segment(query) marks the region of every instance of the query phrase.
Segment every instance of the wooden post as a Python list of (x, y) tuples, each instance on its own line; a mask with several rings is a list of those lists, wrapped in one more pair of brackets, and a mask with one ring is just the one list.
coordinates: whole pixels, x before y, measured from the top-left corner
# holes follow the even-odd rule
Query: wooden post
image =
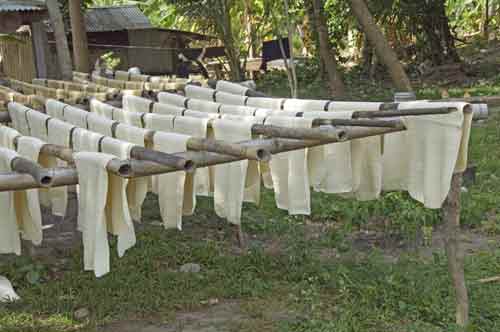
[(69, 11), (71, 23), (72, 40), (73, 48), (73, 56), (75, 64), (75, 69), (80, 72), (88, 73), (90, 71), (89, 56), (88, 43), (84, 15), (83, 16), (82, 0), (69, 0)]
[(465, 282), (464, 267), (465, 254), (461, 242), (460, 219), (460, 196), (462, 180), (462, 173), (453, 174), (450, 191), (442, 207), (443, 217), (445, 228), (445, 248), (448, 261), (448, 269), (454, 286), (456, 302), (456, 324), (465, 329), (469, 321), (469, 308), (468, 293)]
[(48, 40), (45, 26), (43, 22), (33, 22), (31, 25), (32, 40), (34, 52), (37, 77), (40, 78), (49, 78), (49, 71), (48, 67), (50, 52), (48, 45)]

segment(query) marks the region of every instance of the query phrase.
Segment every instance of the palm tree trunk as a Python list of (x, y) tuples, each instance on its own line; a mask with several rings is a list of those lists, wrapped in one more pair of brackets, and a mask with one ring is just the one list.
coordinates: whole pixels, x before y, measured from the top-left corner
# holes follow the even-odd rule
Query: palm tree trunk
[(59, 8), (59, 4), (57, 0), (47, 0), (46, 3), (48, 10), (52, 27), (54, 31), (58, 61), (62, 77), (65, 80), (72, 80), (72, 63), (65, 31), (62, 15)]
[(338, 69), (334, 51), (331, 47), (326, 22), (322, 0), (311, 0), (314, 16), (313, 22), (315, 23), (319, 42), (319, 52), (320, 60), (324, 65), (327, 73), (331, 96), (335, 98), (343, 97), (346, 93), (342, 75)]
[(89, 56), (88, 44), (87, 35), (83, 12), (82, 7), (82, 0), (69, 0), (69, 11), (71, 23), (72, 36), (73, 50), (73, 56), (75, 63), (75, 69), (80, 72), (88, 73), (90, 71)]
[(391, 48), (380, 29), (376, 24), (364, 1), (362, 0), (349, 0), (352, 10), (368, 39), (375, 49), (377, 55), (381, 62), (386, 66), (393, 81), (397, 89), (401, 91), (412, 91), (412, 87), (409, 79), (396, 55), (395, 51)]

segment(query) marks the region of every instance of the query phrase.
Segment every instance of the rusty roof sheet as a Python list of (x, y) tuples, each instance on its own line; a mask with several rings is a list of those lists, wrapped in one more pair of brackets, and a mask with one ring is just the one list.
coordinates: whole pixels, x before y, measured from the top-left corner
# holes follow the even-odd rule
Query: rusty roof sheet
[(102, 7), (89, 8), (85, 15), (87, 31), (92, 32), (118, 31), (123, 30), (141, 29), (153, 27), (149, 20), (137, 6), (133, 5), (128, 5), (126, 6)]
[(0, 12), (6, 12), (29, 11), (38, 11), (46, 9), (44, 1), (38, 0), (0, 0)]

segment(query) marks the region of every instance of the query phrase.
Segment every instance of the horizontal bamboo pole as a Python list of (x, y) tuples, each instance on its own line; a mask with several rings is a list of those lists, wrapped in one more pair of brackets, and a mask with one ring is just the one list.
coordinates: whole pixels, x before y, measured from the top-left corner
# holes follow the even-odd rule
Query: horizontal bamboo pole
[[(121, 177), (128, 178), (135, 176), (136, 170), (131, 163), (131, 161), (129, 160), (112, 159), (107, 166), (107, 170), (112, 173)], [(60, 146), (52, 144), (45, 144), (41, 149), (40, 153), (56, 157), (62, 160), (67, 162), (71, 165), (74, 164), (73, 150)], [(140, 172), (140, 169), (136, 171)]]
[(333, 138), (337, 138), (337, 132), (329, 128), (291, 128), (272, 125), (266, 125), (256, 124), (252, 126), (252, 134), (257, 135), (262, 135), (270, 137), (287, 138), (295, 139), (316, 140), (327, 140)]
[(233, 144), (220, 140), (214, 140), (194, 138), (190, 138), (188, 142), (188, 149), (196, 151), (207, 151), (214, 152), (222, 154), (226, 154), (234, 156), (241, 156), (251, 160), (268, 161), (271, 159), (271, 153), (267, 150), (262, 148), (256, 147), (245, 147), (239, 144)]
[(405, 125), (399, 120), (361, 120), (345, 119), (347, 120), (341, 119), (315, 119), (313, 122), (313, 126), (329, 125), (336, 126), (347, 126), (370, 127), (378, 127), (397, 128)]
[(465, 102), (473, 104), (479, 104), (483, 103), (489, 105), (487, 106), (493, 107), (500, 106), (500, 96), (496, 95), (497, 96), (478, 96), (474, 97), (454, 98), (432, 101), (430, 102)]
[[(44, 187), (39, 185), (37, 181), (30, 175), (16, 172), (0, 172), (0, 192), (8, 191), (27, 190), (27, 189), (44, 188)], [(60, 168), (51, 170), (52, 178), (52, 187), (56, 187), (63, 186), (78, 184), (78, 178), (76, 170), (72, 168)]]
[(353, 119), (362, 118), (377, 118), (390, 117), (413, 116), (428, 115), (443, 114), (447, 114), (457, 110), (456, 108), (450, 107), (440, 107), (436, 108), (430, 107), (428, 108), (404, 110), (397, 110), (375, 111), (356, 111), (352, 114)]
[[(320, 141), (316, 140), (274, 139), (261, 139), (238, 143), (245, 147), (251, 148), (260, 147), (264, 147), (274, 154), (302, 149), (316, 146), (366, 137), (375, 136), (406, 130), (403, 128), (374, 128), (355, 127), (342, 130), (338, 130), (338, 135), (327, 140)], [(194, 161), (200, 167), (210, 166), (242, 160), (246, 159), (244, 158), (204, 151), (201, 152), (189, 151), (188, 152), (175, 154), (176, 156)], [(32, 177), (26, 174), (11, 172), (13, 173), (0, 173), (0, 191), (25, 190), (23, 189), (41, 188), (40, 184)], [(113, 168), (122, 167), (121, 173), (126, 173), (127, 169), (134, 170), (130, 177), (136, 177), (167, 173), (168, 172), (179, 171), (168, 167), (158, 168), (157, 164), (147, 161), (142, 162), (135, 160), (131, 160), (129, 165), (117, 159), (116, 164)], [(48, 170), (52, 175), (52, 187), (71, 185), (77, 184), (79, 180), (75, 168), (57, 168)], [(140, 163), (140, 167), (136, 167), (135, 163)]]
[[(364, 135), (378, 135), (389, 132), (398, 131), (393, 128), (363, 128), (365, 131), (354, 131), (350, 134), (342, 130), (338, 130), (338, 135), (329, 139), (328, 141), (305, 141), (289, 139), (260, 139), (239, 143), (244, 147), (252, 148), (263, 147), (274, 153), (286, 152), (301, 149), (308, 147), (342, 141), (349, 137), (358, 138)], [(201, 167), (211, 166), (226, 163), (243, 160), (244, 158), (204, 151), (199, 152), (193, 151), (189, 151), (183, 153), (173, 154), (181, 158), (192, 160)], [(148, 176), (158, 174), (177, 171), (176, 169), (165, 167), (158, 167), (158, 164), (146, 161), (129, 160), (130, 164), (124, 163), (117, 159), (117, 165), (112, 168), (123, 167), (120, 172), (124, 173), (128, 170), (132, 170), (130, 177)], [(38, 188), (41, 186), (30, 176), (19, 173), (0, 173), (0, 191), (22, 190), (27, 189)], [(71, 185), (78, 184), (78, 179), (75, 168), (57, 168), (49, 170), (53, 175), (52, 187)], [(140, 163), (138, 168), (136, 163)]]
[(51, 186), (53, 181), (53, 177), (50, 171), (41, 167), (39, 164), (28, 159), (21, 157), (17, 157), (12, 160), (11, 165), (11, 169), (16, 172), (25, 174), (29, 174), (40, 187), (44, 187), (46, 188)]
[[(130, 150), (131, 158), (143, 161), (148, 161), (160, 164), (155, 167), (161, 172), (160, 170), (169, 170), (173, 169), (178, 170), (183, 170), (187, 172), (193, 172), (196, 167), (195, 163), (192, 161), (177, 157), (171, 154), (144, 148), (139, 146), (135, 146)], [(58, 145), (47, 144), (42, 147), (42, 152), (73, 164), (73, 156), (72, 158), (73, 151)], [(140, 163), (134, 163), (135, 167), (139, 170), (140, 174), (144, 168), (149, 168), (153, 167), (150, 162), (145, 166), (141, 166)], [(6, 113), (8, 117), (0, 118), (0, 122), (10, 122), (10, 117), (7, 112), (1, 112), (0, 115)], [(107, 169), (117, 174), (118, 169)], [(132, 170), (133, 174), (136, 171)]]
[(135, 146), (131, 149), (130, 154), (131, 158), (143, 161), (147, 161), (159, 164), (158, 168), (159, 167), (166, 167), (169, 169), (182, 170), (188, 172), (192, 172), (196, 169), (196, 164), (191, 160), (158, 151), (153, 150), (144, 148), (139, 146)]
[[(23, 172), (0, 172), (0, 192), (32, 189), (41, 188), (51, 188), (78, 184), (78, 174), (75, 168), (68, 167), (66, 168), (60, 168), (42, 169), (46, 173), (51, 175), (50, 185), (40, 184), (31, 174)], [(132, 167), (128, 161), (124, 161), (117, 159), (112, 159), (107, 166), (108, 171), (115, 170), (111, 172), (126, 178), (141, 176), (141, 174), (137, 175), (132, 173)]]
[[(188, 150), (197, 151), (205, 151), (229, 155), (246, 159), (264, 161), (270, 160), (271, 156), (270, 152), (262, 148), (249, 148), (243, 147), (236, 143), (229, 143), (224, 141), (191, 137), (187, 142), (187, 146)], [(154, 144), (154, 135), (156, 131), (152, 130), (149, 130), (145, 138), (146, 142), (150, 144)]]

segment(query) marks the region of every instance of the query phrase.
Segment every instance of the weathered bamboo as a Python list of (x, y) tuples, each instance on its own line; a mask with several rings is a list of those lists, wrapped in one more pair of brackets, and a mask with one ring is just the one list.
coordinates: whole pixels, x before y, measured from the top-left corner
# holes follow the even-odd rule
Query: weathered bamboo
[(73, 150), (66, 148), (62, 146), (51, 144), (46, 144), (44, 145), (43, 145), (40, 151), (43, 154), (56, 157), (71, 164), (75, 163), (74, 162), (73, 155)]
[(347, 126), (370, 127), (378, 127), (397, 128), (404, 125), (401, 120), (363, 120), (345, 119), (347, 120), (341, 119), (315, 119), (313, 122), (313, 126), (329, 125), (338, 126)]
[(271, 158), (271, 153), (267, 150), (262, 148), (256, 147), (245, 147), (239, 144), (229, 143), (220, 140), (216, 140), (193, 138), (188, 139), (188, 149), (196, 151), (207, 151), (230, 155), (235, 156), (240, 156), (250, 160), (269, 161)]
[(496, 95), (498, 96), (478, 96), (474, 97), (456, 98), (445, 99), (441, 100), (431, 101), (432, 102), (465, 102), (474, 104), (481, 103), (487, 104), (488, 106), (493, 107), (500, 106), (500, 96)]
[[(0, 192), (41, 188), (58, 187), (78, 184), (78, 177), (77, 170), (71, 167), (63, 168), (42, 169), (43, 173), (50, 174), (50, 185), (40, 183), (35, 179), (33, 175), (23, 171), (22, 167), (18, 167), (20, 168), (14, 172), (0, 172)], [(128, 161), (124, 161), (117, 159), (112, 159), (107, 166), (108, 171), (110, 171), (122, 177), (129, 178), (139, 176), (133, 173), (133, 168)], [(13, 162), (12, 166), (14, 170), (14, 162), (20, 163), (17, 157)]]
[(389, 117), (412, 116), (426, 115), (445, 114), (450, 113), (457, 110), (456, 108), (450, 107), (442, 107), (436, 108), (431, 107), (427, 108), (406, 110), (398, 110), (376, 111), (355, 111), (352, 116), (354, 119), (359, 118), (378, 118)]
[[(153, 162), (141, 166), (140, 163), (133, 163), (142, 174), (144, 168), (149, 168), (153, 167), (161, 174), (162, 170), (169, 171), (173, 169), (178, 170), (183, 170), (187, 172), (193, 172), (196, 167), (192, 160), (188, 160), (169, 154), (158, 151), (148, 149), (138, 146), (134, 146), (131, 150), (131, 158), (143, 161), (148, 161)], [(42, 152), (55, 156), (62, 160), (72, 163), (73, 159), (72, 155), (73, 151), (57, 145), (46, 144), (42, 149)], [(0, 115), (7, 114), (7, 116), (0, 117), (0, 122), (10, 122), (10, 116), (8, 116), (8, 112), (0, 112)], [(117, 169), (109, 169), (109, 171), (115, 172)], [(151, 163), (156, 163), (160, 165), (155, 166)]]
[[(338, 135), (327, 140), (320, 141), (316, 140), (276, 139), (258, 139), (240, 143), (243, 147), (247, 147), (251, 148), (260, 147), (267, 149), (273, 154), (307, 148), (310, 147), (353, 139), (378, 135), (404, 130), (399, 128), (372, 128), (355, 127), (347, 129), (337, 130)], [(120, 173), (124, 174), (130, 171), (129, 176), (125, 177), (136, 177), (167, 173), (179, 170), (147, 161), (132, 160), (124, 162), (117, 159), (114, 169), (120, 169)], [(247, 159), (246, 158), (227, 155), (204, 151), (189, 151), (184, 153), (178, 153), (174, 155), (184, 159), (191, 160), (200, 167), (210, 166)], [(2, 173), (0, 176), (0, 191), (5, 191), (38, 188), (41, 187), (35, 180), (20, 173)], [(52, 182), (51, 187), (70, 185), (77, 184), (78, 180), (76, 170), (71, 168), (62, 169), (58, 168), (51, 170), (52, 174)]]
[[(158, 151), (147, 149), (139, 146), (135, 146), (131, 149), (130, 154), (131, 158), (143, 161), (147, 161), (158, 164), (159, 169), (163, 168), (169, 170), (175, 169), (176, 170), (182, 170), (188, 172), (193, 172), (196, 167), (195, 163), (191, 160)], [(156, 167), (148, 163), (143, 163), (147, 168)], [(138, 163), (133, 163), (136, 164), (138, 168)]]
[[(37, 182), (31, 175), (27, 174), (20, 173), (14, 172), (0, 172), (0, 192), (7, 191), (11, 191), (31, 189), (40, 188), (42, 187)], [(52, 179), (53, 177), (52, 186), (55, 187), (62, 186), (73, 185), (78, 183), (78, 178), (76, 170), (72, 168), (64, 168), (60, 169), (52, 169)]]
[[(260, 147), (251, 147), (253, 148), (244, 147), (236, 143), (229, 143), (224, 141), (191, 137), (187, 142), (187, 146), (188, 150), (197, 151), (205, 151), (229, 155), (246, 159), (264, 161), (270, 160), (271, 156), (270, 152)], [(154, 137), (155, 131), (149, 130), (145, 139), (147, 143), (152, 144), (154, 143)]]
[(29, 174), (35, 181), (40, 187), (50, 187), (53, 181), (53, 177), (50, 171), (41, 167), (40, 165), (28, 159), (21, 157), (17, 157), (12, 160), (11, 165), (12, 170), (19, 173)]
[(263, 135), (269, 137), (287, 138), (294, 139), (317, 140), (328, 140), (334, 138), (334, 139), (338, 138), (336, 131), (329, 128), (292, 128), (270, 125), (266, 125), (256, 124), (252, 126), (252, 133), (255, 135)]
[[(136, 171), (141, 172), (140, 168), (137, 169), (133, 167), (138, 165), (132, 165), (130, 160), (113, 159), (109, 162), (107, 166), (107, 170), (112, 173), (121, 177), (128, 178), (135, 176)], [(74, 164), (73, 150), (60, 146), (52, 144), (45, 144), (40, 151), (41, 153), (56, 157), (70, 164)]]

